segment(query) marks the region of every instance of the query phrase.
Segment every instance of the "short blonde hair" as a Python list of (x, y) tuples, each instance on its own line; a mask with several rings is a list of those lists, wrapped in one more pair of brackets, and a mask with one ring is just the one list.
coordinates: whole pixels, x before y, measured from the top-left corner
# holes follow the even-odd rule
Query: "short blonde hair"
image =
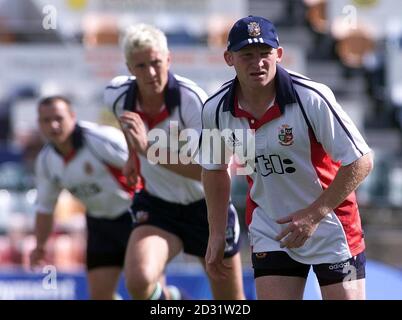
[(141, 23), (141, 24), (134, 25), (127, 28), (122, 41), (126, 62), (129, 63), (132, 53), (141, 50), (149, 48), (153, 48), (157, 50), (167, 54), (169, 52), (168, 48), (166, 35), (160, 30), (153, 26), (146, 24)]

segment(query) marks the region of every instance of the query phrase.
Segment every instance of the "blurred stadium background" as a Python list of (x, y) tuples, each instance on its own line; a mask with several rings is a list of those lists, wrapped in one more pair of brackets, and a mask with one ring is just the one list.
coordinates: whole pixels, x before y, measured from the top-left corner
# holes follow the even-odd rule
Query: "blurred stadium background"
[[(0, 0), (0, 299), (87, 299), (84, 270), (85, 230), (84, 207), (64, 191), (56, 208), (56, 228), (49, 244), (51, 260), (57, 271), (57, 288), (43, 286), (47, 272), (31, 273), (26, 267), (28, 255), (34, 244), (32, 234), (35, 193), (33, 174), (33, 161), (42, 144), (36, 125), (36, 102), (40, 96), (57, 93), (65, 94), (72, 98), (80, 119), (113, 124), (113, 118), (102, 102), (103, 88), (113, 76), (127, 73), (118, 41), (120, 32), (129, 24), (143, 22), (155, 24), (166, 32), (173, 57), (173, 71), (196, 81), (210, 94), (233, 75), (233, 71), (225, 66), (222, 56), (228, 30), (235, 20), (249, 14), (265, 16), (277, 24), (281, 44), (285, 49), (284, 66), (330, 86), (341, 104), (351, 116), (376, 152), (375, 170), (358, 190), (367, 246), (368, 268), (367, 289), (368, 299), (402, 299), (402, 165), (401, 148), (402, 108), (402, 3), (388, 0), (81, 0)], [(181, 286), (197, 299), (210, 299), (209, 288), (201, 268), (189, 256), (181, 255), (167, 268), (168, 280)], [(249, 299), (255, 298), (247, 237), (243, 223), (242, 247), (246, 293)], [(246, 186), (243, 177), (234, 177), (232, 192), (233, 201), (243, 218)], [(310, 276), (305, 297), (309, 299), (319, 298), (315, 278)], [(121, 281), (120, 292), (123, 298), (127, 296)]]

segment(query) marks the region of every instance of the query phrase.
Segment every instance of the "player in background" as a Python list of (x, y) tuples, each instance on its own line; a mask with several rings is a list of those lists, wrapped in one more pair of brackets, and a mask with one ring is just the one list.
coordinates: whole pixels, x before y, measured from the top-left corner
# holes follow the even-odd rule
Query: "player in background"
[(36, 208), (37, 212), (34, 233), (36, 240), (36, 246), (30, 256), (30, 262), (32, 267), (42, 264), (46, 261), (47, 250), (46, 245), (53, 228), (53, 213), (59, 194), (63, 188), (68, 190), (86, 206), (87, 212), (87, 241), (86, 262), (90, 299), (113, 299), (124, 262), (126, 247), (132, 228), (132, 219), (130, 213), (134, 188), (129, 186), (122, 172), (124, 166), (128, 158), (128, 151), (126, 141), (121, 131), (113, 127), (101, 126), (87, 122), (77, 122), (76, 116), (68, 99), (62, 96), (50, 96), (42, 99), (38, 105), (38, 119), (40, 131), (48, 141), (39, 154), (36, 161), (36, 179), (37, 193)]
[[(169, 161), (180, 153), (180, 147), (166, 144), (157, 150), (161, 154), (167, 150), (167, 159), (155, 165), (151, 163), (147, 157), (148, 150), (152, 147), (147, 135), (158, 130), (169, 139), (169, 134), (175, 131), (179, 133), (186, 129), (194, 129), (198, 135), (201, 130), (201, 113), (202, 105), (206, 98), (206, 93), (194, 82), (170, 72), (170, 54), (168, 49), (166, 36), (157, 28), (142, 23), (128, 28), (123, 41), (126, 64), (132, 76), (121, 76), (112, 80), (105, 92), (105, 101), (112, 109), (121, 124), (129, 143), (130, 157), (125, 169), (128, 180), (139, 174), (144, 182), (144, 189), (135, 196), (133, 207), (136, 224), (129, 241), (125, 265), (126, 284), (134, 299), (147, 299), (160, 300), (173, 298), (171, 292), (158, 280), (169, 262), (182, 251), (197, 257), (205, 268), (204, 256), (206, 252), (209, 230), (207, 218), (207, 211), (201, 179), (201, 168), (198, 164)], [(209, 279), (214, 299), (244, 299), (241, 262), (239, 251), (239, 223), (234, 207), (230, 206), (227, 210), (227, 225), (223, 240), (225, 244), (225, 261), (230, 267), (228, 277), (222, 280)]]

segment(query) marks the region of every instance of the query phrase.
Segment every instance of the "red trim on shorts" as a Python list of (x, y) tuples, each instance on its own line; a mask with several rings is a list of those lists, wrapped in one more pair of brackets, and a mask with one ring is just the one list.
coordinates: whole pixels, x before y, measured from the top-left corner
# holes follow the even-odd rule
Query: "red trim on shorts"
[[(365, 245), (363, 237), (363, 231), (361, 226), (361, 222), (357, 204), (355, 192), (352, 192), (334, 211), (341, 223), (343, 227), (352, 256), (355, 256), (360, 253), (365, 249)], [(330, 184), (333, 180), (340, 166), (340, 162), (334, 162), (325, 151), (320, 143), (316, 139), (310, 128), (309, 133), (311, 149), (311, 161), (320, 181), (321, 185), (324, 190), (327, 189)]]

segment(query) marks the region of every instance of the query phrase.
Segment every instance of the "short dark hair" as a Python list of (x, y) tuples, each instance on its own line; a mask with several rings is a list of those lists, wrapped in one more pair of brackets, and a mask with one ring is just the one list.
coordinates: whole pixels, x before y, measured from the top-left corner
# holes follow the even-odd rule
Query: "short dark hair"
[(72, 104), (70, 99), (65, 96), (61, 95), (51, 95), (53, 96), (48, 96), (40, 99), (40, 100), (38, 103), (38, 107), (42, 106), (51, 105), (57, 101), (62, 101), (65, 103), (71, 108)]

